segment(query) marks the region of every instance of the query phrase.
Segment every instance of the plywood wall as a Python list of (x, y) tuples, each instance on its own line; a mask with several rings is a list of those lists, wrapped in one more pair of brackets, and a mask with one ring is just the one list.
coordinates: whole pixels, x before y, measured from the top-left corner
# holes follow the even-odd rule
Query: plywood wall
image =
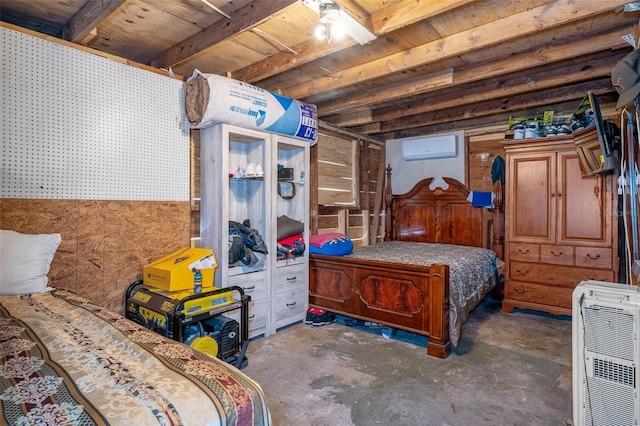
[(504, 133), (493, 134), (481, 135), (468, 137), (467, 142), (467, 165), (466, 169), (468, 175), (467, 179), (469, 189), (475, 191), (493, 191), (493, 184), (491, 171), (496, 157), (501, 156), (504, 161), (505, 153), (502, 143), (504, 142)]
[(0, 227), (24, 233), (61, 233), (62, 242), (54, 258), (49, 275), (50, 285), (72, 291), (100, 305), (118, 312), (123, 311), (125, 290), (131, 282), (141, 278), (144, 265), (180, 248), (189, 246), (189, 202), (90, 201), (77, 200), (0, 199)]

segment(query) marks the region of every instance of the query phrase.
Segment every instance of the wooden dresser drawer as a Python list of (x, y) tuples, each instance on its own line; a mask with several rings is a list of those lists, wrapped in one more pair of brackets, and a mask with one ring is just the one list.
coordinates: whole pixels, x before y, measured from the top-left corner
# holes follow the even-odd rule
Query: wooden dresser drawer
[(572, 288), (582, 281), (591, 279), (595, 280), (612, 282), (614, 279), (614, 275), (613, 271), (602, 270), (579, 267), (574, 267), (555, 265), (538, 264), (521, 262), (510, 262), (509, 267), (509, 279), (523, 282), (534, 282), (542, 284), (547, 284), (563, 286)]
[(534, 262), (538, 262), (540, 257), (540, 249), (539, 245), (535, 244), (521, 243), (509, 243), (509, 256), (510, 260), (521, 261)]
[[(274, 305), (275, 309), (275, 319), (278, 321), (294, 316), (296, 317), (295, 320), (300, 320), (306, 312), (308, 295), (305, 288), (305, 290), (293, 290), (277, 295)], [(279, 323), (277, 326), (281, 326)]]
[(276, 269), (276, 275), (275, 284), (277, 293), (281, 293), (297, 289), (307, 289), (306, 272), (305, 264), (300, 265), (296, 265), (288, 266)]
[(584, 247), (576, 247), (576, 266), (594, 268), (611, 269), (613, 261), (612, 256), (612, 249), (606, 248)]
[(241, 275), (230, 276), (228, 280), (228, 286), (237, 286), (243, 289), (245, 293), (250, 296), (254, 300), (265, 299), (267, 295), (267, 288), (266, 273), (262, 272), (255, 272), (257, 273), (252, 273)]
[(543, 263), (572, 266), (573, 266), (574, 262), (574, 246), (543, 245), (540, 246), (540, 247), (540, 262)]
[(573, 287), (556, 286), (533, 283), (529, 283), (514, 281), (510, 281), (505, 289), (505, 297), (509, 299), (538, 304), (555, 306), (563, 308), (571, 308), (572, 304), (572, 299)]

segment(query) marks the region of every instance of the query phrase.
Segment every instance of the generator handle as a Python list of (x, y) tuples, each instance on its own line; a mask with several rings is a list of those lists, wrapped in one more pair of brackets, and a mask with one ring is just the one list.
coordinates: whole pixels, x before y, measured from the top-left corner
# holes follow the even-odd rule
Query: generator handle
[(128, 287), (125, 294), (125, 301), (127, 301), (129, 300), (134, 289), (135, 288), (138, 286), (144, 285), (143, 284), (143, 280), (136, 280), (128, 286)]
[(184, 308), (184, 304), (189, 301), (199, 299), (206, 296), (211, 296), (213, 295), (227, 293), (231, 291), (236, 291), (240, 293), (240, 302), (244, 303), (244, 299), (250, 296), (245, 296), (244, 291), (241, 287), (237, 286), (229, 286), (231, 287), (218, 288), (212, 291), (203, 291), (202, 293), (190, 295), (180, 300), (176, 305), (174, 309), (174, 314), (179, 314)]

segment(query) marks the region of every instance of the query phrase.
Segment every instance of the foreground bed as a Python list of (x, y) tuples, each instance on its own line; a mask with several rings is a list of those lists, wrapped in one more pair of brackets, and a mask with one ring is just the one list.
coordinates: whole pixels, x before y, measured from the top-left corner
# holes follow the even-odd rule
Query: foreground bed
[(0, 402), (3, 416), (0, 423), (63, 425), (73, 424), (188, 425), (268, 425), (270, 420), (264, 396), (260, 387), (236, 368), (182, 344), (165, 338), (117, 314), (92, 304), (64, 290), (57, 290), (51, 293), (0, 297), (0, 355), (2, 359), (0, 375)]
[[(433, 177), (420, 181), (406, 194), (390, 196), (390, 170), (388, 170), (386, 193), (386, 239), (395, 241), (361, 248), (348, 256), (330, 256), (314, 254), (310, 256), (310, 304), (339, 314), (374, 322), (428, 336), (427, 353), (444, 359), (459, 340), (461, 327), (475, 307), (498, 282), (498, 272), (503, 251), (503, 216), (501, 212), (502, 194), (500, 181), (496, 182), (496, 208), (490, 209), (474, 207), (468, 200), (469, 192), (458, 180), (443, 178), (449, 188), (430, 190)], [(452, 250), (458, 254), (456, 258), (449, 252), (444, 249)], [(428, 252), (433, 253), (431, 258), (423, 256)]]

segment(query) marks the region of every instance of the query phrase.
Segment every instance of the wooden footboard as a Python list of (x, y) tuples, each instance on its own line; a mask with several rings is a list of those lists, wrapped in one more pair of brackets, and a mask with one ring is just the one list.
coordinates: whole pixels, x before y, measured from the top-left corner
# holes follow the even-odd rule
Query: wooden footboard
[(429, 337), (427, 354), (444, 359), (449, 355), (451, 348), (449, 337), (449, 269), (447, 265), (437, 264), (426, 267), (402, 265), (386, 262), (318, 255), (310, 255), (309, 278), (310, 305), (323, 308), (336, 313), (401, 329)]

